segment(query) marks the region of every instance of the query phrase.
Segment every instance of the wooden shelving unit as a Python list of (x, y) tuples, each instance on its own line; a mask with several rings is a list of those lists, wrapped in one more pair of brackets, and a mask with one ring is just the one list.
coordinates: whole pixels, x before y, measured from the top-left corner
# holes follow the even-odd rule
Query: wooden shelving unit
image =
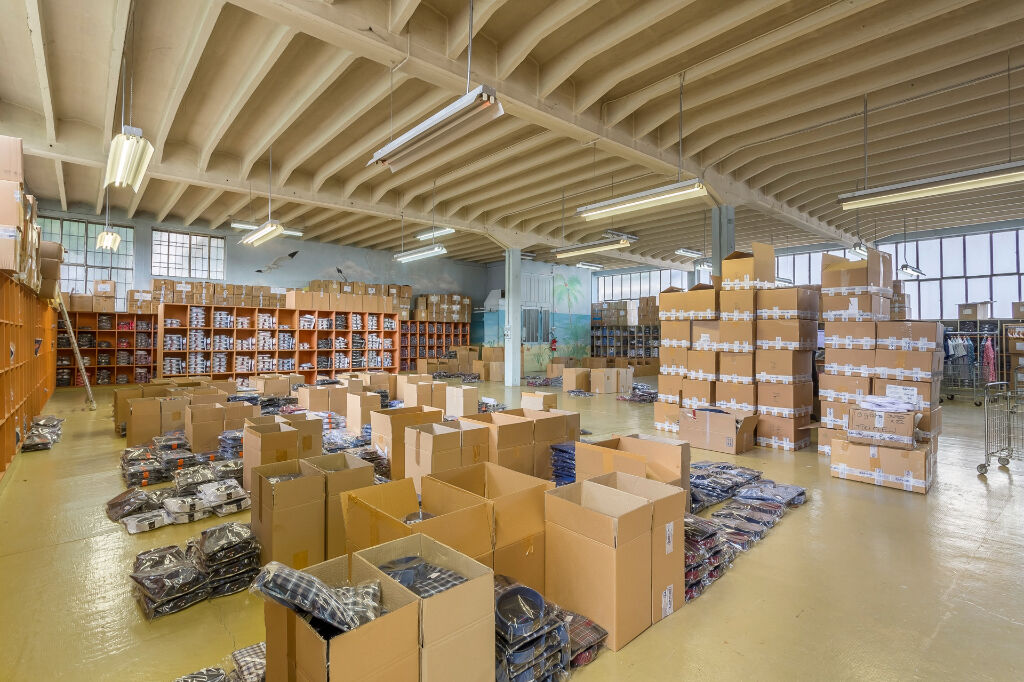
[[(155, 358), (156, 314), (77, 312), (68, 312), (72, 327), (71, 331), (76, 337), (91, 385), (119, 385), (147, 383), (154, 377)], [(58, 320), (56, 357), (56, 386), (82, 386), (81, 376), (77, 369), (72, 348), (62, 320)]]
[(415, 369), (415, 359), (431, 359), (443, 357), (452, 346), (469, 345), (470, 324), (465, 322), (452, 322), (411, 320), (401, 322), (401, 367), (402, 371)]
[(0, 274), (0, 345), (3, 349), (0, 359), (0, 474), (6, 470), (16, 453), (20, 451), (22, 438), (27, 431), (31, 418), (41, 412), (54, 387), (56, 312), (27, 287), (14, 281), (7, 274)]
[(613, 326), (596, 326), (591, 328), (591, 356), (596, 357), (619, 358), (657, 358), (660, 345), (660, 324), (653, 325)]
[(156, 372), (161, 377), (200, 375), (222, 380), (232, 379), (246, 386), (248, 377), (258, 374), (279, 372), (301, 374), (311, 383), (317, 375), (331, 376), (352, 371), (379, 370), (396, 373), (399, 350), (398, 314), (356, 311), (299, 310), (293, 309), (180, 304), (161, 304), (157, 322)]

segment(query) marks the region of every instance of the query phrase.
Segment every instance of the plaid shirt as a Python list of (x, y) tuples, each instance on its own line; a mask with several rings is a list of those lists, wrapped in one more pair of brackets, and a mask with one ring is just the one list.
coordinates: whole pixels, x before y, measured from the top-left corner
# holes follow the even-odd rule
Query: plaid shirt
[(379, 566), (380, 570), (422, 598), (426, 598), (435, 595), (452, 588), (466, 581), (466, 578), (454, 571), (430, 564), (419, 557), (403, 557)]
[(264, 642), (260, 642), (232, 652), (231, 657), (235, 665), (238, 679), (242, 682), (260, 682), (264, 677), (266, 665), (266, 646)]
[(581, 652), (595, 646), (599, 646), (607, 639), (608, 632), (592, 620), (581, 615), (562, 609), (562, 615), (568, 627), (571, 655), (574, 657)]
[(225, 682), (227, 675), (223, 668), (217, 667), (209, 667), (198, 671), (176, 678), (174, 682)]
[[(316, 577), (276, 562), (269, 562), (258, 574), (250, 589), (303, 615), (318, 619), (346, 632), (371, 619), (361, 608), (368, 598), (369, 590), (354, 592), (362, 586), (350, 588), (353, 592), (344, 596), (333, 590)], [(378, 614), (380, 589), (378, 583), (375, 590)]]

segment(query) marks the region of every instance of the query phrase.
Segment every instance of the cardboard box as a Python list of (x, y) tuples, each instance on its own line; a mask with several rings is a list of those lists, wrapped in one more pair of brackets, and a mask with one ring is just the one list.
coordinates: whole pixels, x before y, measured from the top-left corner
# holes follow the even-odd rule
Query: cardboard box
[(412, 479), (418, 493), (421, 489), (421, 480), (423, 476), (461, 467), (461, 432), (441, 424), (431, 423), (407, 427), (405, 437), (405, 477)]
[(714, 320), (718, 318), (718, 297), (721, 289), (717, 284), (702, 284), (697, 284), (685, 291), (669, 297), (668, 301), (663, 300), (661, 304), (661, 310), (665, 309), (666, 302), (671, 302), (675, 305), (668, 319), (693, 320)]
[(747, 353), (725, 352), (718, 353), (717, 358), (718, 367), (716, 380), (731, 383), (749, 384), (755, 381), (755, 356), (760, 357), (762, 350), (757, 353)]
[(371, 411), (370, 418), (373, 445), (381, 450), (390, 461), (393, 480), (404, 478), (405, 450), (405, 427), (428, 423), (440, 423), (442, 419), (442, 410), (424, 406), (406, 407)]
[(672, 375), (686, 375), (688, 368), (688, 350), (683, 348), (670, 348), (662, 347), (659, 352), (660, 368), (662, 373)]
[(846, 431), (830, 429), (819, 427), (817, 430), (817, 450), (819, 454), (831, 455), (831, 442), (837, 438), (843, 438)]
[(266, 396), (289, 396), (291, 388), (288, 379), (286, 375), (277, 375), (269, 374), (267, 375), (258, 375), (253, 378), (253, 387), (257, 393)]
[[(485, 500), (469, 492), (455, 488), (425, 476), (421, 481), (421, 503), (418, 499), (413, 481), (407, 478), (342, 493), (342, 502), (345, 513), (349, 551), (357, 551), (399, 538), (422, 533), (472, 557), (488, 556), (492, 550), (491, 517)], [(404, 518), (421, 510), (434, 516), (410, 525), (404, 522)]]
[(298, 458), (303, 459), (323, 455), (323, 419), (308, 413), (298, 413), (282, 415), (283, 419), (291, 426), (298, 431)]
[(819, 312), (819, 304), (820, 292), (815, 289), (804, 287), (787, 287), (775, 289), (766, 289), (757, 291), (757, 300), (756, 307), (757, 319), (804, 319), (817, 321)]
[(541, 410), (545, 410), (551, 408), (557, 408), (557, 402), (558, 394), (547, 392), (525, 392), (521, 394), (521, 407), (526, 409)]
[(756, 344), (758, 350), (815, 350), (817, 346), (817, 322), (809, 320), (776, 320), (770, 319), (758, 321), (756, 332)]
[(449, 416), (460, 417), (475, 414), (479, 411), (479, 389), (475, 386), (452, 386), (446, 385), (445, 392), (445, 406), (444, 415)]
[(910, 450), (906, 450), (874, 445), (855, 444), (846, 439), (835, 437), (830, 442), (831, 456), (830, 472), (832, 477), (857, 481), (912, 492), (926, 494), (930, 488), (934, 478), (936, 462), (935, 454), (926, 446), (918, 446)]
[(871, 387), (874, 380), (866, 377), (828, 374), (821, 374), (819, 378), (819, 398), (823, 401), (843, 403), (857, 403), (863, 396), (871, 394)]
[(0, 181), (6, 181), (20, 183), (24, 182), (23, 161), (23, 150), (21, 138), (0, 135)]
[(613, 435), (610, 439), (593, 443), (576, 443), (576, 459), (577, 481), (616, 471), (630, 474), (689, 489), (690, 446), (687, 442), (649, 437)]
[(531, 476), (534, 470), (534, 421), (523, 416), (501, 413), (481, 413), (460, 418), (460, 421), (468, 421), (485, 424), (488, 429), (488, 461), (495, 463)]
[(723, 289), (764, 289), (774, 287), (776, 265), (773, 245), (754, 242), (751, 245), (751, 252), (735, 251), (722, 259), (721, 268)]
[(914, 404), (919, 411), (935, 410), (939, 407), (941, 399), (941, 382), (935, 381), (923, 381), (919, 382), (902, 380), (873, 378), (871, 382), (870, 394), (874, 395), (898, 397)]
[(431, 406), (432, 384), (427, 381), (422, 383), (406, 383), (401, 389), (400, 398), (407, 407), (424, 406)]
[[(300, 570), (323, 561), (325, 545), (325, 481), (323, 473), (303, 460), (293, 459), (252, 467), (252, 505), (251, 522), (253, 530), (261, 545), (261, 564), (277, 561)], [(299, 473), (301, 477), (272, 484), (267, 478)]]
[(361, 392), (359, 393), (347, 393), (346, 398), (346, 432), (355, 435), (360, 435), (363, 425), (372, 424), (372, 412), (381, 410), (381, 397), (379, 393)]
[(131, 386), (133, 387), (114, 388), (112, 403), (115, 435), (119, 437), (123, 435), (122, 428), (125, 428), (129, 412), (128, 407), (128, 400), (143, 397), (143, 391), (141, 386)]
[(616, 652), (649, 627), (652, 621), (650, 604), (653, 508), (649, 500), (590, 481), (580, 481), (548, 491), (545, 497), (545, 566), (547, 598), (565, 608), (585, 614), (608, 631), (607, 647)]
[(535, 442), (562, 442), (566, 439), (567, 427), (567, 420), (565, 414), (555, 411), (536, 410), (525, 408), (505, 410), (494, 414), (507, 415), (528, 419), (533, 422), (533, 438)]
[(880, 295), (870, 294), (825, 295), (821, 296), (821, 317), (827, 321), (859, 321), (888, 320), (891, 306), (890, 301)]
[(685, 602), (685, 580), (684, 519), (689, 507), (686, 491), (675, 486), (624, 473), (615, 472), (592, 478), (592, 482), (612, 488), (646, 499), (652, 504), (651, 603), (651, 620), (655, 623), (669, 616)]
[(126, 403), (128, 411), (126, 417), (126, 446), (146, 445), (154, 436), (161, 435), (160, 427), (161, 417), (161, 404), (159, 398), (127, 398)]
[(824, 354), (824, 373), (830, 375), (853, 376), (868, 378), (875, 374), (876, 350), (843, 349), (827, 348)]
[(325, 505), (324, 510), (325, 534), (324, 555), (326, 559), (347, 556), (347, 541), (341, 497), (342, 492), (374, 485), (374, 468), (372, 464), (348, 453), (340, 452), (335, 454), (322, 455), (303, 460), (306, 465), (313, 467), (323, 475), (325, 486)]
[(297, 679), (301, 682), (417, 682), (420, 678), (419, 653), (419, 598), (399, 584), (387, 578), (367, 563), (353, 561), (350, 573), (348, 557), (339, 557), (309, 567), (306, 572), (333, 588), (374, 580), (381, 581), (382, 614), (372, 621), (328, 639), (287, 608), (268, 602), (266, 611), (267, 629), (267, 680), (275, 679), (272, 664), (272, 650), (279, 650), (282, 642), (287, 647), (287, 637), (272, 640), (271, 634), (286, 630), (285, 619), (290, 623), (294, 637), (294, 657)]
[(93, 293), (94, 297), (101, 298), (107, 297), (112, 298), (116, 296), (116, 282), (109, 280), (94, 280), (93, 285)]
[(255, 467), (298, 459), (298, 431), (290, 425), (278, 422), (260, 424), (246, 424), (243, 429), (243, 487), (251, 492), (254, 481), (252, 471)]
[(842, 295), (866, 293), (882, 293), (882, 261), (880, 252), (869, 248), (867, 257), (860, 260), (847, 260), (841, 257), (822, 253), (821, 268), (821, 279), (822, 295)]
[(591, 369), (602, 369), (608, 367), (608, 362), (607, 358), (601, 357), (585, 357), (580, 360), (580, 363), (583, 368)]
[[(494, 571), (487, 566), (421, 533), (410, 537), (385, 543), (357, 553), (353, 556), (353, 567), (358, 564), (373, 572), (383, 581), (394, 582), (375, 568), (389, 561), (408, 556), (419, 556), (431, 564), (454, 571), (467, 578), (466, 582), (425, 599), (418, 599), (419, 608), (420, 682), (474, 682), (493, 678), (495, 669), (494, 649), (495, 643), (494, 610)], [(393, 676), (381, 680), (399, 679)]]
[(680, 394), (680, 406), (693, 408), (713, 406), (716, 402), (715, 389), (715, 381), (683, 379)]
[(505, 362), (492, 362), (487, 365), (488, 380), (493, 381), (504, 382), (505, 370)]
[(719, 321), (718, 327), (719, 340), (715, 348), (721, 351), (740, 352), (753, 352), (756, 344), (756, 323), (752, 321)]
[(177, 430), (184, 430), (185, 424), (185, 412), (190, 400), (186, 397), (177, 397), (169, 396), (160, 399), (160, 433), (162, 434)]
[(758, 413), (790, 418), (811, 414), (814, 398), (813, 384), (809, 381), (789, 384), (759, 383), (758, 388)]
[(661, 337), (660, 342), (662, 347), (677, 348), (688, 348), (691, 343), (691, 320), (666, 320), (661, 323)]
[(444, 422), (444, 426), (460, 432), (460, 466), (467, 466), (488, 461), (489, 446), (488, 442), (489, 434), (486, 424), (469, 421), (458, 420), (454, 421)]
[(942, 350), (945, 327), (940, 322), (890, 321), (877, 322), (876, 329), (876, 348), (891, 350), (908, 350), (927, 351)]
[(667, 403), (677, 405), (679, 404), (684, 377), (675, 375), (660, 374), (658, 377), (658, 401), (662, 403)]
[(752, 411), (757, 411), (757, 385), (753, 383), (745, 384), (726, 382), (716, 382), (715, 389), (715, 406), (737, 410)]
[(891, 379), (915, 381), (941, 381), (944, 354), (942, 350), (936, 351), (892, 350), (876, 349), (875, 354), (876, 376), (881, 379)]
[(810, 446), (810, 419), (809, 415), (793, 418), (768, 415), (758, 415), (758, 421), (756, 439), (759, 446), (791, 451), (798, 451)]
[(958, 304), (958, 320), (986, 320), (991, 318), (991, 302), (985, 301), (981, 302)]
[(325, 385), (321, 386), (300, 386), (297, 392), (297, 397), (299, 406), (308, 410), (322, 412), (331, 410), (330, 405), (330, 391), (338, 388), (334, 386)]
[(725, 320), (741, 320), (752, 321), (756, 319), (756, 302), (758, 293), (756, 289), (722, 290), (719, 295), (720, 319)]
[(758, 382), (767, 383), (785, 383), (808, 382), (812, 380), (813, 358), (813, 351), (767, 350), (759, 350), (756, 354), (756, 377)]
[(755, 431), (757, 423), (757, 415), (751, 412), (727, 410), (720, 408), (701, 408), (697, 409), (680, 409), (679, 414), (678, 438), (689, 442), (691, 447), (731, 454), (741, 454), (751, 449), (755, 443)]
[(590, 375), (590, 390), (595, 393), (619, 393), (631, 391), (634, 373), (632, 368), (605, 368), (603, 369), (592, 369)]
[(489, 372), (490, 368), (490, 364), (479, 360), (472, 361), (472, 372), (479, 375), (481, 381), (489, 381), (491, 380)]
[(591, 370), (588, 368), (565, 368), (562, 374), (563, 384), (563, 393), (572, 390), (590, 391), (591, 382), (590, 381), (590, 374)]
[(654, 426), (656, 430), (674, 433), (678, 432), (679, 416), (679, 408), (678, 404), (671, 404), (663, 402), (656, 402), (654, 405)]
[(824, 332), (825, 336), (824, 345), (826, 349), (852, 349), (873, 350), (876, 345), (876, 325), (880, 324), (873, 321), (831, 321), (825, 323)]
[(695, 350), (717, 350), (720, 342), (720, 329), (718, 320), (696, 320), (691, 323), (691, 338), (690, 349)]
[(686, 378), (691, 380), (712, 381), (717, 380), (719, 354), (715, 351), (699, 350), (692, 350), (687, 352), (687, 361)]
[(852, 443), (880, 445), (898, 449), (913, 449), (916, 444), (914, 434), (915, 418), (916, 412), (884, 412), (858, 407), (851, 407), (849, 414), (849, 425), (847, 429), (847, 439)]
[(501, 346), (486, 346), (481, 348), (480, 353), (481, 360), (486, 363), (503, 362), (505, 361), (505, 349)]
[(430, 405), (439, 409), (444, 410), (446, 406), (446, 389), (449, 385), (445, 382), (441, 381), (433, 381), (430, 383), (431, 391)]
[(70, 296), (70, 311), (75, 312), (93, 312), (94, 301), (92, 295), (72, 294)]
[(187, 405), (185, 409), (184, 430), (191, 449), (195, 453), (203, 453), (214, 452), (219, 449), (219, 436), (225, 429), (225, 408), (218, 404), (198, 404), (196, 405)]

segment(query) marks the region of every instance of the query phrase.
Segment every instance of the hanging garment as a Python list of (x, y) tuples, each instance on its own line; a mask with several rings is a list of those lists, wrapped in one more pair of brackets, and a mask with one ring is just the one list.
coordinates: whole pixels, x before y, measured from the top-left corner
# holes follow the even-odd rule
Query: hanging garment
[(991, 383), (996, 381), (995, 362), (995, 354), (991, 336), (985, 340), (983, 348), (983, 359), (984, 375), (986, 383)]

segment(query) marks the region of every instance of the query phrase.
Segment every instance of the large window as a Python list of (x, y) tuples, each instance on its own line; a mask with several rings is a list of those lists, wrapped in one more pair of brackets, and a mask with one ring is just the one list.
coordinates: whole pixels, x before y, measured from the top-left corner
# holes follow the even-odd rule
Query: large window
[(595, 302), (622, 300), (635, 300), (642, 297), (657, 296), (663, 290), (669, 287), (686, 288), (685, 278), (682, 271), (663, 269), (621, 274), (595, 275), (592, 279), (593, 295), (591, 299)]
[(66, 293), (92, 294), (93, 281), (98, 280), (111, 280), (117, 283), (116, 310), (125, 310), (126, 291), (134, 287), (134, 230), (130, 227), (112, 225), (109, 229), (119, 234), (122, 240), (116, 252), (96, 249), (96, 236), (105, 229), (104, 224), (75, 219), (38, 217), (42, 239), (61, 243), (67, 251), (64, 262), (61, 267), (61, 290)]
[(224, 278), (224, 238), (203, 235), (172, 232), (153, 229), (152, 234), (152, 275), (158, 277), (181, 277), (216, 280)]
[[(1024, 230), (1003, 231), (880, 244), (881, 250), (892, 255), (897, 278), (903, 281), (904, 291), (911, 296), (911, 311), (913, 319), (956, 319), (958, 303), (992, 301), (994, 318), (1007, 318), (1011, 317), (1011, 303), (1022, 300), (1024, 293), (1021, 253), (1024, 248)], [(780, 276), (792, 277), (795, 284), (820, 284), (821, 252), (806, 254), (789, 254), (777, 257), (777, 271)], [(919, 267), (926, 273), (923, 278), (898, 272), (898, 267), (905, 262)], [(856, 258), (844, 250), (826, 252), (839, 256)]]

